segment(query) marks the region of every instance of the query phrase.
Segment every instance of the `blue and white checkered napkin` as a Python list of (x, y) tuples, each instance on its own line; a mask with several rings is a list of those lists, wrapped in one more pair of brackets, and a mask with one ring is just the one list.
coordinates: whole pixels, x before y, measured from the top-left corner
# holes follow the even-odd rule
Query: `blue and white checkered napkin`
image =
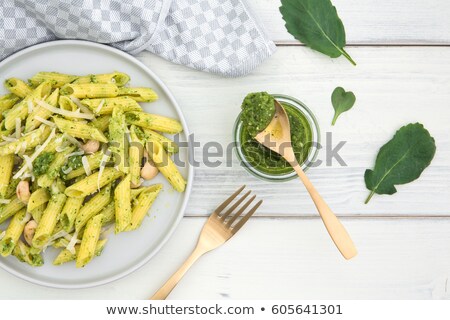
[(269, 39), (249, 7), (244, 0), (61, 0), (0, 0), (0, 60), (21, 49), (39, 43), (59, 39), (81, 39), (108, 44), (132, 54), (136, 54), (144, 50), (150, 51), (170, 61), (200, 70), (233, 77), (245, 75), (256, 67), (275, 51), (275, 45)]

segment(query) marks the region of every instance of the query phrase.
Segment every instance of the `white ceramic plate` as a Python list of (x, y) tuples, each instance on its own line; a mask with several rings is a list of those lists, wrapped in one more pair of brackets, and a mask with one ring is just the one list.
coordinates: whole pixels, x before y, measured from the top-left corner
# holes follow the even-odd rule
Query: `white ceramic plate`
[[(188, 162), (188, 148), (180, 148), (180, 158), (186, 165), (179, 170), (188, 181), (186, 191), (180, 194), (173, 189), (160, 174), (152, 183), (163, 183), (164, 188), (152, 207), (150, 217), (146, 218), (139, 230), (117, 234), (110, 233), (108, 242), (101, 256), (94, 259), (84, 268), (78, 270), (72, 262), (61, 266), (53, 266), (52, 262), (58, 253), (57, 249), (49, 248), (44, 254), (45, 264), (37, 269), (20, 262), (14, 257), (0, 258), (0, 267), (21, 278), (37, 284), (60, 288), (84, 288), (104, 284), (118, 279), (133, 272), (150, 260), (169, 238), (182, 218), (190, 194), (193, 177), (193, 168)], [(34, 74), (40, 71), (53, 71), (72, 74), (108, 73), (116, 70), (130, 74), (132, 86), (152, 87), (159, 95), (160, 99), (152, 104), (142, 104), (146, 112), (151, 112), (179, 119), (185, 131), (180, 135), (180, 141), (186, 141), (189, 133), (184, 117), (172, 94), (155, 74), (135, 58), (123, 52), (110, 47), (89, 42), (68, 40), (44, 43), (23, 50), (9, 57), (0, 63), (0, 83), (11, 77), (17, 77), (21, 79), (28, 79)], [(1, 86), (0, 95), (6, 90)], [(0, 229), (5, 230), (5, 223)]]

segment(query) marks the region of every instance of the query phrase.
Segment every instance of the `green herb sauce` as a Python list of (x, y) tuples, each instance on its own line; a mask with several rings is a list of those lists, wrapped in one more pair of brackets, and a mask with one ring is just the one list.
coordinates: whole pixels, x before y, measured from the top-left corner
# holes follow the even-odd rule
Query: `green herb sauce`
[(55, 158), (55, 154), (54, 153), (44, 152), (36, 158), (33, 168), (33, 172), (35, 176), (39, 176), (47, 172), (48, 169), (51, 163), (54, 159)]
[(83, 164), (82, 163), (82, 156), (80, 155), (76, 155), (69, 157), (65, 165), (61, 167), (59, 174), (65, 181), (67, 175), (63, 173), (66, 172), (67, 172), (70, 167), (73, 170), (80, 168)]
[[(275, 111), (274, 102), (274, 98), (265, 92), (250, 93), (244, 100), (241, 114), (242, 126), (240, 135), (241, 147), (242, 152), (247, 162), (256, 169), (267, 174), (274, 175), (283, 175), (294, 171), (287, 161), (278, 154), (265, 147), (253, 138), (270, 123)], [(290, 122), (291, 136), (291, 143), (298, 161), (301, 165), (306, 160), (312, 146), (312, 132), (311, 127), (307, 119), (303, 113), (295, 107), (287, 103), (281, 102), (288, 116)]]

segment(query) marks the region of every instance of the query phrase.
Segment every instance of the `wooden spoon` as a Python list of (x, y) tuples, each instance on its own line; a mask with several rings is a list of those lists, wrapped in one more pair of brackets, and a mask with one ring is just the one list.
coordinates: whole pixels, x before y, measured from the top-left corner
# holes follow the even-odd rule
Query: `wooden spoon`
[(255, 139), (260, 143), (271, 150), (279, 154), (289, 162), (298, 175), (308, 191), (318, 211), (329, 234), (337, 247), (345, 259), (350, 259), (358, 254), (352, 240), (344, 227), (314, 187), (306, 175), (297, 161), (292, 147), (291, 140), (290, 126), (289, 119), (282, 105), (275, 99), (275, 113), (270, 123), (265, 129), (256, 135)]

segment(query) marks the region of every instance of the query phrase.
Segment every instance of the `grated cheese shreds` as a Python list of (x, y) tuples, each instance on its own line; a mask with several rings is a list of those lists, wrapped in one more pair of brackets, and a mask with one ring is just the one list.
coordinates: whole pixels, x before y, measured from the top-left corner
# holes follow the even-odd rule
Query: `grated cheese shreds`
[(73, 235), (68, 244), (66, 247), (67, 251), (68, 250), (73, 254), (75, 254), (76, 253), (75, 248), (76, 242), (77, 244), (78, 237), (78, 233), (76, 230)]
[(8, 136), (2, 136), (2, 138), (4, 141), (11, 142), (17, 141), (18, 139), (14, 137)]
[(21, 149), (22, 145), (18, 144), (16, 147), (14, 154), (15, 152), (15, 154), (19, 154)]
[(39, 116), (35, 116), (35, 119), (39, 121), (44, 124), (54, 128), (56, 127), (56, 124), (43, 118)]
[(86, 156), (84, 156), (80, 159), (82, 160), (83, 167), (85, 171), (87, 176), (90, 176), (92, 173), (88, 160)]
[(112, 224), (112, 225), (104, 227), (101, 231), (100, 235), (101, 239), (103, 239), (107, 238), (114, 229), (114, 224)]
[(21, 124), (21, 120), (20, 118), (16, 118), (15, 121), (16, 132), (15, 133), (17, 139), (19, 139), (21, 136), (22, 129)]
[(105, 103), (105, 99), (102, 99), (100, 103), (95, 112), (98, 114), (101, 110)]
[(65, 132), (63, 136), (69, 141), (73, 144), (79, 147), (81, 147), (82, 144), (76, 139), (68, 134), (66, 133)]
[(68, 169), (61, 169), (62, 172), (66, 175), (70, 173), (73, 169), (70, 167), (66, 168)]
[(28, 100), (28, 112), (30, 115), (33, 111), (33, 107), (34, 108), (33, 104), (31, 100)]
[(47, 248), (48, 247), (54, 244), (54, 242), (58, 239), (62, 237), (65, 237), (68, 233), (66, 231), (62, 230), (58, 232), (51, 236), (47, 243), (44, 245), (42, 251), (45, 252)]
[(51, 236), (52, 237), (48, 240), (50, 241), (54, 241), (62, 237), (64, 237), (69, 234), (64, 230), (60, 230), (60, 231)]
[(26, 213), (21, 222), (28, 222), (32, 217), (31, 213), (30, 212), (26, 212)]
[(27, 148), (27, 143), (28, 142), (24, 141), (21, 146), (20, 154), (22, 154), (20, 155), (24, 154)]
[(77, 98), (73, 96), (70, 96), (70, 98), (79, 108), (84, 113), (93, 115), (92, 111), (81, 103), (81, 101)]
[(4, 235), (5, 237), (6, 231), (4, 231), (0, 233), (0, 240), (3, 239)]
[(87, 114), (79, 112), (74, 112), (54, 107), (47, 103), (43, 101), (39, 100), (37, 100), (37, 104), (46, 109), (56, 114), (58, 114), (69, 117), (85, 119), (91, 120), (95, 118), (93, 114)]
[(75, 151), (77, 152), (73, 152), (66, 155), (65, 158), (68, 158), (74, 156), (80, 155), (84, 155), (84, 151)]
[(99, 173), (97, 182), (98, 192), (100, 189), (100, 183), (101, 177), (106, 166), (106, 164), (109, 159), (111, 152), (109, 149), (107, 149), (104, 154), (101, 160), (99, 169)]
[(25, 161), (26, 166), (27, 166), (31, 173), (33, 170), (33, 165), (31, 160), (29, 156), (25, 155), (23, 157)]
[(0, 199), (0, 204), (7, 204), (11, 202), (11, 199)]
[[(45, 142), (38, 148), (35, 151), (30, 158), (31, 161), (33, 162), (47, 146), (54, 137), (55, 137), (56, 131), (57, 130), (53, 129), (52, 130), (49, 136)], [(25, 172), (27, 168), (27, 167), (25, 164), (13, 177), (13, 179), (17, 179), (22, 176)]]
[(64, 150), (68, 148), (68, 146), (66, 145), (59, 145), (61, 146), (57, 146), (55, 149), (55, 151), (59, 152), (63, 152)]

